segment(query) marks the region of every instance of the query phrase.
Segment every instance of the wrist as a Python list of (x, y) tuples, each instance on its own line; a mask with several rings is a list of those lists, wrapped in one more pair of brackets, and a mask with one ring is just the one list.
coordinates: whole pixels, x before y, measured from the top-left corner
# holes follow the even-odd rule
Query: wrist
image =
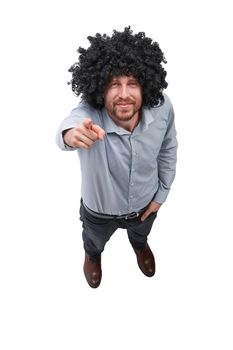
[(66, 146), (73, 148), (68, 142), (66, 135), (68, 131), (72, 129), (73, 128), (68, 128), (70, 129), (63, 130), (62, 133), (63, 141)]

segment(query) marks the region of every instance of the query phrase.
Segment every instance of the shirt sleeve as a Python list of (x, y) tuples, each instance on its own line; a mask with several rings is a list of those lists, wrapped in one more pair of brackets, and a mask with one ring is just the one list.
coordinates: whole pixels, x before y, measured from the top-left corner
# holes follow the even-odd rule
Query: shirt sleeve
[(175, 177), (176, 170), (177, 154), (177, 149), (178, 145), (176, 135), (176, 130), (174, 120), (174, 111), (172, 106), (169, 111), (167, 127), (167, 130), (157, 159), (158, 163), (158, 169), (159, 187), (153, 199), (153, 201), (160, 203), (165, 202), (169, 193), (172, 184)]

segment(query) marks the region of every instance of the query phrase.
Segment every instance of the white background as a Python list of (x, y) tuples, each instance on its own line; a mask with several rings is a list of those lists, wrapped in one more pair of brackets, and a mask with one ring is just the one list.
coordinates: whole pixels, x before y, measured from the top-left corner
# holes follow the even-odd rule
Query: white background
[[(232, 122), (232, 14), (229, 1), (121, 1), (25, 1), (9, 1), (1, 4), (1, 52), (0, 57), (1, 107), (1, 190), (0, 295), (1, 349), (85, 350), (146, 349), (168, 350), (233, 349), (232, 330), (233, 319), (232, 254)], [(156, 256), (157, 274), (151, 279), (147, 278), (138, 270), (135, 257), (123, 230), (118, 230), (107, 246), (103, 258), (103, 279), (100, 287), (94, 291), (88, 286), (82, 273), (83, 253), (80, 224), (78, 217), (80, 190), (79, 162), (76, 154), (61, 152), (55, 144), (55, 134), (60, 123), (79, 102), (66, 83), (71, 78), (67, 70), (77, 59), (76, 49), (80, 46), (87, 46), (86, 37), (97, 32), (111, 34), (113, 29), (122, 30), (130, 24), (135, 32), (142, 31), (159, 43), (166, 56), (169, 87), (166, 91), (174, 104), (179, 142), (179, 154), (177, 176), (168, 200), (161, 209), (150, 237), (150, 244)]]

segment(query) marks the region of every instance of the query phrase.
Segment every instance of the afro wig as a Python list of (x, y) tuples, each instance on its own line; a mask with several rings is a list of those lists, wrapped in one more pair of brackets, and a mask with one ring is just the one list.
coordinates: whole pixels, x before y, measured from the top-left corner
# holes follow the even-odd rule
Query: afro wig
[(67, 84), (71, 84), (73, 92), (91, 105), (96, 108), (102, 108), (104, 105), (103, 95), (107, 85), (113, 76), (133, 75), (139, 82), (142, 88), (143, 94), (143, 104), (147, 107), (153, 107), (163, 103), (164, 99), (162, 92), (167, 86), (166, 77), (166, 72), (162, 66), (162, 62), (166, 63), (164, 55), (157, 42), (153, 42), (150, 38), (146, 37), (144, 31), (134, 35), (130, 27), (126, 27), (122, 33), (114, 30), (111, 37), (97, 33), (94, 37), (90, 36), (87, 38), (91, 44), (87, 50), (81, 47), (76, 51), (79, 53), (79, 62), (73, 64), (69, 70), (72, 74), (72, 80)]

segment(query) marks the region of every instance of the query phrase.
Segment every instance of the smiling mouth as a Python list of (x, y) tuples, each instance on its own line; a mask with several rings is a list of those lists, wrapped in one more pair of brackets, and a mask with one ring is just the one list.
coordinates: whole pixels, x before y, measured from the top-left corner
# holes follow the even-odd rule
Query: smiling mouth
[(126, 108), (132, 105), (132, 103), (118, 103), (115, 105), (122, 107), (122, 108)]

